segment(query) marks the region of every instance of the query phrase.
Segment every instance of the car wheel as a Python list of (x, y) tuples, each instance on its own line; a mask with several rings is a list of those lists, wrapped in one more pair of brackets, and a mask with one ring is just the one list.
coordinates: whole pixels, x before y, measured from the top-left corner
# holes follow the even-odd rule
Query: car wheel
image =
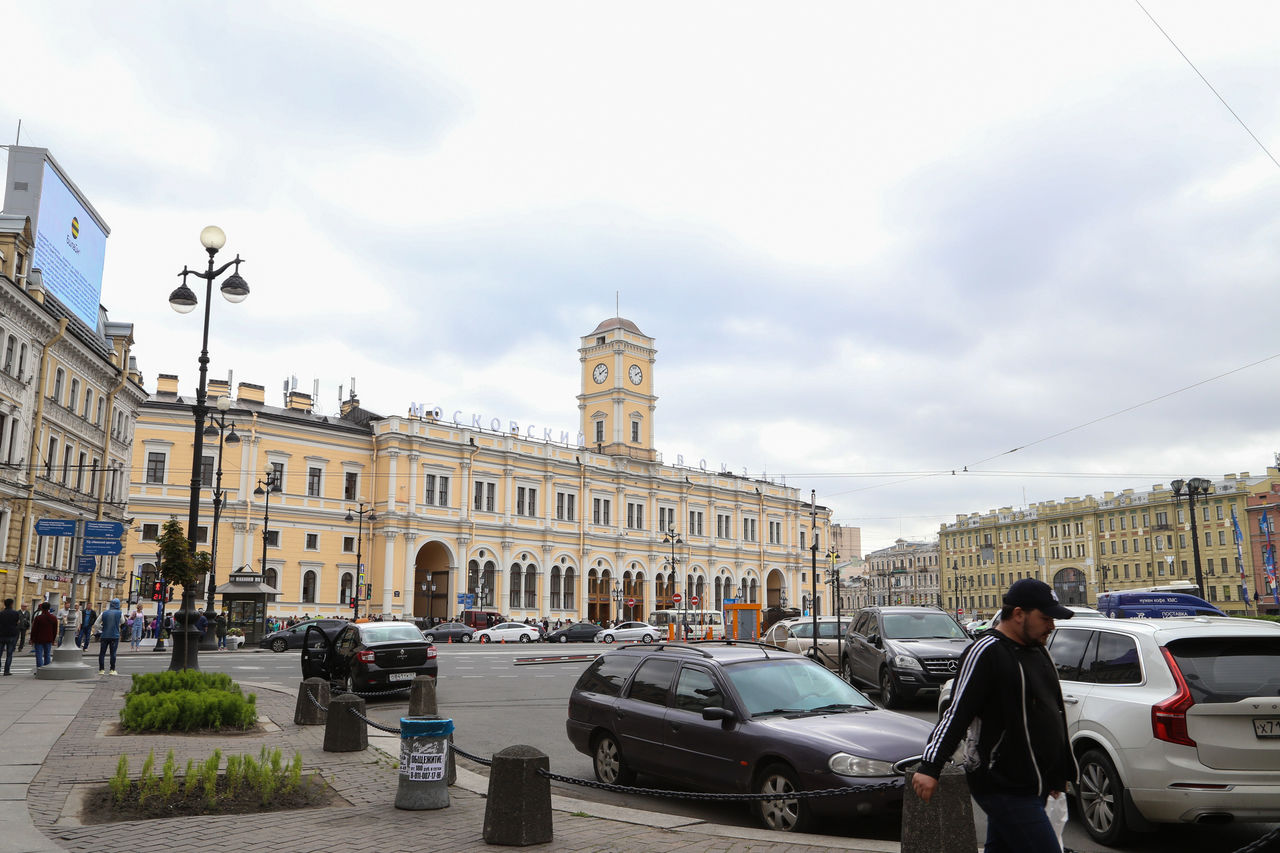
[(653, 636), (650, 634), (644, 634), (642, 637), (642, 643), (649, 644), (653, 642)]
[(271, 643), (271, 648), (273, 652), (279, 653), (284, 652), (287, 648), (287, 643), (285, 639), (281, 638), (276, 638)]
[(488, 643), (490, 638), (486, 635), (482, 635), (477, 639), (481, 643)]
[[(765, 827), (771, 830), (787, 832), (802, 832), (807, 830), (811, 822), (811, 807), (806, 799), (778, 799), (758, 801), (753, 804), (759, 818)], [(795, 772), (787, 765), (775, 764), (768, 767), (761, 773), (755, 786), (754, 793), (784, 795), (799, 790)]]
[(852, 685), (855, 683), (851, 659), (845, 658), (843, 662), (842, 670), (842, 674), (845, 681)]
[(427, 642), (431, 643), (435, 643), (435, 638), (434, 634), (427, 633), (429, 634), (424, 634), (424, 638)]
[(561, 635), (559, 638), (559, 642), (562, 643), (567, 643), (568, 639), (567, 635)]
[(522, 643), (526, 643), (530, 642), (529, 636), (523, 633), (518, 640)]
[(629, 786), (635, 783), (636, 773), (624, 762), (617, 742), (612, 734), (604, 733), (598, 738), (593, 755), (593, 766), (597, 780), (603, 783)]
[(602, 637), (602, 642), (609, 644), (613, 643), (615, 640), (615, 636), (611, 634), (607, 634)]
[(1079, 765), (1080, 773), (1077, 794), (1080, 815), (1090, 836), (1099, 843), (1108, 846), (1115, 846), (1128, 835), (1123, 812), (1124, 787), (1110, 758), (1101, 749), (1090, 749), (1081, 757)]
[(879, 683), (881, 700), (882, 705), (888, 709), (894, 709), (900, 707), (902, 703), (902, 697), (888, 668), (884, 666), (881, 670)]
[(463, 634), (461, 637), (461, 642), (467, 643), (471, 642), (473, 638), (471, 634)]

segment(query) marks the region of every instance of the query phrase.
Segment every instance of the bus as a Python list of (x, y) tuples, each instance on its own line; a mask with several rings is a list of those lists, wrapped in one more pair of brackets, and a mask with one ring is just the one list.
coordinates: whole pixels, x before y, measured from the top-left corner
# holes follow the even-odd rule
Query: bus
[(1125, 590), (1123, 591), (1102, 593), (1098, 597), (1097, 609), (1110, 618), (1128, 618), (1137, 617), (1158, 618), (1182, 616), (1207, 616), (1226, 617), (1225, 613), (1203, 599), (1187, 593), (1156, 590)]
[[(710, 628), (711, 639), (723, 639), (725, 635), (723, 615), (720, 611), (709, 610), (661, 609), (652, 612), (647, 620), (649, 624), (679, 639), (682, 625), (688, 625), (689, 639), (706, 639)], [(669, 626), (675, 626), (674, 633), (669, 633)]]

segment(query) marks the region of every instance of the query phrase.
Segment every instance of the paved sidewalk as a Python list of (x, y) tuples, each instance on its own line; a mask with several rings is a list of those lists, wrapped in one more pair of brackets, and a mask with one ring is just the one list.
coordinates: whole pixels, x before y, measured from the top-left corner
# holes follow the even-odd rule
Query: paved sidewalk
[[(116, 735), (114, 725), (130, 682), (128, 677), (95, 677), (82, 681), (47, 681), (17, 675), (0, 681), (0, 824), (6, 853), (121, 850), (137, 853), (204, 849), (212, 844), (224, 849), (270, 849), (275, 853), (369, 849), (385, 853), (398, 851), (500, 849), (483, 843), (486, 777), (467, 769), (469, 762), (461, 760), (449, 808), (433, 812), (396, 810), (398, 738), (370, 731), (370, 750), (357, 753), (327, 753), (322, 750), (324, 726), (303, 727), (292, 724), (296, 696), (269, 685), (241, 684), (249, 692), (256, 692), (259, 711), (268, 732), (222, 736)], [(120, 755), (127, 754), (135, 774), (151, 748), (162, 758), (171, 748), (181, 768), (189, 757), (202, 761), (217, 747), (225, 753), (257, 753), (262, 745), (281, 749), (287, 759), (300, 752), (306, 772), (318, 770), (345, 802), (333, 807), (243, 816), (204, 816), (81, 826), (76, 818), (80, 794), (112, 776)], [(786, 835), (748, 828), (710, 825), (692, 819), (553, 796), (554, 840), (537, 849), (564, 851), (763, 851), (790, 853), (830, 850), (897, 853), (897, 843), (807, 835)]]

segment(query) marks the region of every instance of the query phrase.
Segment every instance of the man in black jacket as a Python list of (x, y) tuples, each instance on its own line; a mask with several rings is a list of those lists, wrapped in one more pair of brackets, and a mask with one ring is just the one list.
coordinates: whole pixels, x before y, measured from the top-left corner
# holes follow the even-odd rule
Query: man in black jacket
[(941, 768), (965, 737), (964, 765), (972, 794), (989, 818), (985, 853), (1060, 853), (1061, 848), (1043, 809), (1048, 795), (1057, 798), (1077, 773), (1068, 738), (1063, 702), (1056, 669), (1044, 646), (1056, 619), (1069, 619), (1074, 613), (1060, 604), (1050, 586), (1030, 578), (1016, 581), (1005, 595), (999, 622), (965, 651), (954, 687), (952, 703), (931, 734), (912, 784), (917, 794), (927, 803), (936, 789)]

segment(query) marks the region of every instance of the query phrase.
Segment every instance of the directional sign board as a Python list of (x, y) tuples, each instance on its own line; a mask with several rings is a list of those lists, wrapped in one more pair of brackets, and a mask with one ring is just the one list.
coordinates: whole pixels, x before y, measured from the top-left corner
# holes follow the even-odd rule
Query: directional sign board
[(113, 521), (105, 521), (85, 520), (83, 532), (86, 538), (117, 539), (123, 535), (124, 527), (121, 522)]
[(734, 604), (738, 603), (736, 598), (723, 598), (723, 604), (727, 605)]
[(36, 524), (36, 534), (42, 536), (57, 536), (62, 537), (75, 535), (77, 522), (73, 519), (37, 519)]
[(78, 556), (76, 559), (76, 572), (84, 574), (91, 574), (96, 568), (97, 560), (92, 556)]
[(475, 601), (475, 594), (458, 593), (457, 596), (458, 604), (468, 608), (474, 607)]
[(85, 539), (82, 544), (82, 553), (85, 555), (119, 555), (122, 551), (122, 543), (117, 539)]

